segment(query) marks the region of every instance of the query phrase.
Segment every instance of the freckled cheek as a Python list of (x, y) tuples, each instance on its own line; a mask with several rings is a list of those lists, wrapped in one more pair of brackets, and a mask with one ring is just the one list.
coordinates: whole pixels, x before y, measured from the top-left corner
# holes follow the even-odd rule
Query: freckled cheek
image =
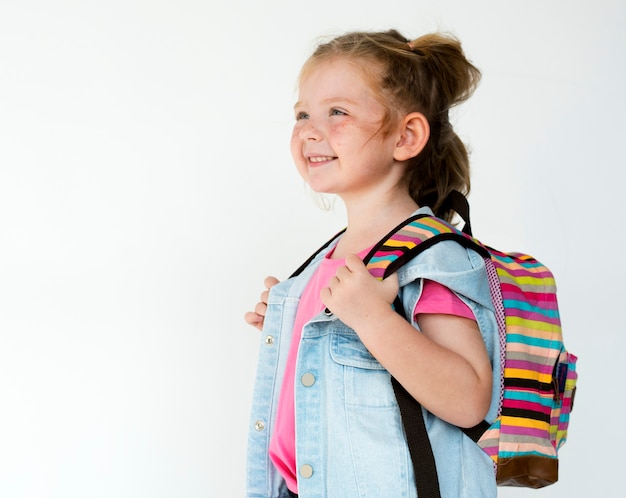
[(346, 136), (352, 132), (353, 126), (349, 122), (345, 122), (333, 126), (329, 131), (329, 138), (333, 143), (334, 146), (339, 147), (343, 144), (343, 140)]

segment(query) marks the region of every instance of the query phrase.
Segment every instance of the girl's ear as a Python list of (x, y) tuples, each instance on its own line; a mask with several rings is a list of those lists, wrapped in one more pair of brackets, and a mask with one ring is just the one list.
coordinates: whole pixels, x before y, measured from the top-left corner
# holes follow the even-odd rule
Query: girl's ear
[(400, 136), (396, 145), (394, 153), (394, 159), (398, 161), (405, 161), (418, 155), (423, 149), (428, 141), (430, 134), (430, 127), (427, 119), (422, 113), (416, 112), (412, 112), (404, 117), (400, 124), (399, 132)]

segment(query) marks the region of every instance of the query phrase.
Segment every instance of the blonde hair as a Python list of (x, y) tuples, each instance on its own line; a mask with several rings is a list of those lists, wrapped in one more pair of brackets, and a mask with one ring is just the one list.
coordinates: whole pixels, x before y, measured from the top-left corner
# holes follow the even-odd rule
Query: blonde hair
[(435, 33), (409, 40), (395, 30), (382, 32), (354, 32), (345, 34), (319, 45), (303, 66), (300, 79), (319, 63), (338, 57), (345, 57), (356, 63), (371, 86), (380, 95), (382, 104), (388, 109), (383, 126), (383, 132), (397, 115), (413, 112), (422, 112), (430, 124), (430, 137), (424, 149), (415, 157), (410, 160), (406, 172), (405, 179), (410, 195), (421, 206), (428, 204), (439, 217), (450, 220), (454, 214), (443, 202), (451, 191), (456, 190), (467, 195), (470, 189), (470, 169), (467, 149), (449, 122), (449, 110), (470, 97), (478, 84), (481, 73), (465, 56), (458, 39), (451, 36)]

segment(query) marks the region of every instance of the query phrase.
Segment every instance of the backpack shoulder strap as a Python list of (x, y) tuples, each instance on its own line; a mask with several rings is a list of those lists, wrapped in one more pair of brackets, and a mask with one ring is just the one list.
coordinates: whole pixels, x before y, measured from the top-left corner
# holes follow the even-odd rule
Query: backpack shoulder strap
[[(428, 214), (420, 214), (414, 215), (403, 221), (395, 227), (376, 244), (364, 258), (364, 262), (372, 274), (379, 279), (385, 278), (397, 270), (422, 251), (442, 240), (454, 240), (467, 247), (475, 249), (485, 257), (490, 257), (488, 249), (472, 237), (469, 213), (469, 204), (464, 195), (457, 191), (451, 191), (443, 205), (457, 212), (465, 224), (461, 231), (444, 220)], [(345, 227), (332, 237), (309, 257), (301, 266), (289, 276), (293, 277), (299, 275), (315, 258), (319, 254), (341, 235), (345, 232)]]
[[(468, 248), (474, 249), (485, 258), (490, 258), (489, 249), (471, 237), (471, 228), (469, 224), (469, 206), (464, 196), (458, 192), (458, 196), (451, 196), (454, 208), (466, 223), (462, 231), (445, 221), (434, 216), (423, 214), (414, 215), (395, 227), (377, 244), (371, 249), (364, 259), (368, 269), (372, 275), (381, 280), (392, 274), (409, 261), (425, 250), (442, 240), (452, 240)], [(419, 497), (432, 498), (440, 498), (440, 492), (436, 466), (430, 442), (424, 422), (421, 404), (416, 400), (392, 376), (392, 383), (398, 404), (412, 461), (417, 489)], [(489, 424), (484, 422), (465, 432), (476, 441), (484, 432)], [(403, 316), (402, 305), (398, 297), (394, 303), (394, 308)]]
[[(485, 249), (472, 240), (470, 235), (459, 230), (447, 222), (430, 215), (419, 214), (411, 217), (398, 225), (377, 243), (363, 259), (371, 274), (381, 280), (388, 276), (426, 249), (443, 240), (454, 240), (468, 247), (473, 247), (483, 253)], [(428, 434), (426, 430), (421, 404), (411, 396), (393, 376), (391, 381), (398, 404), (413, 466), (418, 496), (425, 498), (440, 498), (440, 490), (435, 460)], [(401, 301), (397, 297), (393, 307), (404, 316)]]
[(397, 270), (424, 250), (443, 240), (453, 240), (466, 247), (474, 249), (484, 257), (490, 257), (489, 250), (469, 234), (458, 229), (448, 222), (433, 216), (425, 214), (418, 214), (409, 218), (397, 226), (384, 237), (380, 242), (375, 245), (365, 257), (364, 261), (372, 275), (382, 280)]
[(344, 228), (332, 237), (312, 254), (309, 258), (296, 269), (289, 277), (290, 278), (294, 277), (300, 274), (315, 258), (317, 256), (325, 249), (342, 234), (345, 232), (345, 228)]

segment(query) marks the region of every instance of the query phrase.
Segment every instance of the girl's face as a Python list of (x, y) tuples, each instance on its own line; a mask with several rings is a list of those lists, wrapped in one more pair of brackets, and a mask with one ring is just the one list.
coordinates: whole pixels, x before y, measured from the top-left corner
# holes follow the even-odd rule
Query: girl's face
[(382, 126), (386, 111), (356, 65), (344, 58), (335, 58), (315, 66), (306, 73), (300, 83), (298, 102), (294, 105), (296, 119), (291, 140), (291, 151), (299, 173), (315, 192), (335, 193), (345, 200), (352, 195), (362, 195), (387, 186), (392, 189), (398, 182), (403, 169), (393, 159), (394, 149), (399, 137), (394, 133), (383, 133)]

